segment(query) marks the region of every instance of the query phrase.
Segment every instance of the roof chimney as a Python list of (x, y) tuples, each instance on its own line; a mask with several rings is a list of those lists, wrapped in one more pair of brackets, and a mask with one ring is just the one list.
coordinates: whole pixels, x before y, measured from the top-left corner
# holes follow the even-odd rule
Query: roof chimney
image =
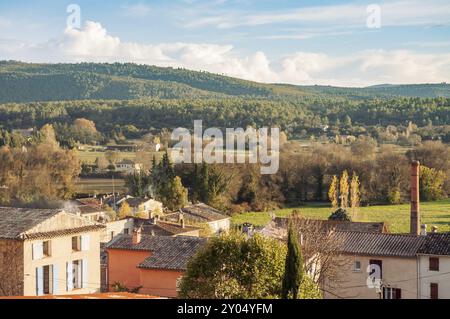
[(411, 209), (410, 224), (411, 222), (410, 229), (410, 233), (416, 235), (420, 235), (420, 212), (419, 189), (419, 179), (420, 163), (417, 161), (413, 161), (411, 165)]
[(421, 227), (421, 231), (420, 235), (423, 236), (427, 236), (427, 226), (426, 224), (422, 224)]
[(181, 228), (185, 229), (183, 228), (185, 228), (185, 223), (184, 219), (181, 219), (180, 222)]
[(141, 228), (138, 228), (133, 231), (132, 237), (132, 241), (133, 245), (136, 245), (140, 243), (141, 241), (142, 233)]

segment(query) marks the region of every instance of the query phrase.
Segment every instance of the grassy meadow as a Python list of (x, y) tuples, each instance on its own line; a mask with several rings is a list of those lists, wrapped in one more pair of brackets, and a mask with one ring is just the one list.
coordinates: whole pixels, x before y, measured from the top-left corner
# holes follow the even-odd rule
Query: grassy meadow
[(112, 179), (104, 178), (80, 178), (76, 183), (76, 193), (91, 194), (108, 193), (112, 193), (113, 191), (123, 193), (127, 191), (127, 189), (125, 186), (125, 180), (114, 178), (114, 185)]
[[(409, 224), (410, 204), (402, 205), (390, 205), (361, 207), (353, 219), (355, 221), (385, 222), (390, 232), (395, 233), (405, 233), (409, 232)], [(429, 230), (431, 225), (436, 225), (439, 232), (450, 232), (450, 199), (433, 202), (421, 202), (421, 209), (422, 223), (427, 224)], [(287, 208), (274, 211), (275, 215), (280, 217), (287, 216), (295, 209), (299, 210), (302, 215), (307, 218), (322, 219), (327, 219), (333, 210), (328, 204), (312, 204), (294, 208)], [(249, 222), (260, 227), (266, 224), (270, 221), (270, 212), (252, 212), (233, 216), (231, 221), (235, 224), (240, 224), (245, 222)]]

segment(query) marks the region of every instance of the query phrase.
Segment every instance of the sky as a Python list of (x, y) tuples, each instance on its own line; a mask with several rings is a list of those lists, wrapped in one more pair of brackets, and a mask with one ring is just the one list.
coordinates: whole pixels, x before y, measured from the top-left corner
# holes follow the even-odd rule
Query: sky
[(104, 1), (96, 0), (20, 0), (10, 1), (0, 0), (0, 60), (15, 60), (46, 63), (67, 62), (130, 62), (153, 65), (179, 67), (222, 74), (265, 83), (287, 83), (301, 85), (325, 85), (357, 87), (388, 83), (397, 84), (450, 82), (450, 0), (407, 0), (375, 1), (321, 0), (317, 1), (287, 0), (117, 0)]

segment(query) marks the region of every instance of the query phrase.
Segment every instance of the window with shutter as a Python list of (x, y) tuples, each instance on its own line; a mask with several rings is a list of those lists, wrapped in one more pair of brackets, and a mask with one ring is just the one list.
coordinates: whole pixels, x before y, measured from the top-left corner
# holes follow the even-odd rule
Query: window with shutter
[(80, 251), (81, 249), (81, 237), (79, 236), (76, 236), (72, 237), (72, 250), (75, 251)]
[(52, 265), (48, 265), (43, 267), (43, 294), (46, 295), (53, 294), (53, 279), (54, 281), (53, 274), (53, 267)]
[(88, 261), (87, 259), (83, 259), (82, 262), (82, 288), (88, 288), (88, 278), (89, 272), (88, 265)]
[(43, 256), (46, 257), (50, 257), (51, 255), (51, 242), (49, 241), (44, 241), (43, 244)]
[(432, 271), (439, 271), (439, 258), (435, 257), (430, 257), (429, 260), (429, 270)]
[(72, 291), (73, 289), (73, 264), (72, 262), (68, 262), (67, 264), (66, 271), (66, 280), (67, 286), (66, 288), (68, 292)]
[(37, 267), (36, 270), (36, 295), (38, 296), (42, 296), (44, 293), (44, 280), (43, 267)]
[(34, 260), (38, 260), (42, 259), (44, 255), (43, 250), (43, 242), (36, 242), (32, 244), (32, 259)]
[(81, 250), (83, 251), (87, 251), (89, 250), (90, 242), (90, 236), (88, 235), (82, 235), (81, 238)]
[(58, 265), (54, 265), (52, 266), (53, 270), (53, 294), (56, 295), (59, 293), (58, 287), (59, 279)]
[(430, 283), (430, 299), (439, 299), (438, 288), (438, 284), (436, 283)]

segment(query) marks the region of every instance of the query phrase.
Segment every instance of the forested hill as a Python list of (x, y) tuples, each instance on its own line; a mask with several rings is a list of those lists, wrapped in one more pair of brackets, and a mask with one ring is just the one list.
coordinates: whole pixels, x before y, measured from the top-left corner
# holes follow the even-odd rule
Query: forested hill
[(83, 100), (89, 99), (94, 100), (127, 100), (152, 97), (167, 99), (202, 98), (247, 97), (269, 99), (295, 99), (309, 97), (343, 97), (349, 99), (353, 99), (405, 97), (450, 97), (450, 84), (386, 85), (363, 88), (341, 88), (325, 86), (300, 86), (276, 84), (263, 84), (210, 73), (170, 68), (131, 64), (102, 64), (92, 63), (70, 64), (32, 64), (9, 61), (0, 61), (0, 103), (16, 103), (46, 101)]

